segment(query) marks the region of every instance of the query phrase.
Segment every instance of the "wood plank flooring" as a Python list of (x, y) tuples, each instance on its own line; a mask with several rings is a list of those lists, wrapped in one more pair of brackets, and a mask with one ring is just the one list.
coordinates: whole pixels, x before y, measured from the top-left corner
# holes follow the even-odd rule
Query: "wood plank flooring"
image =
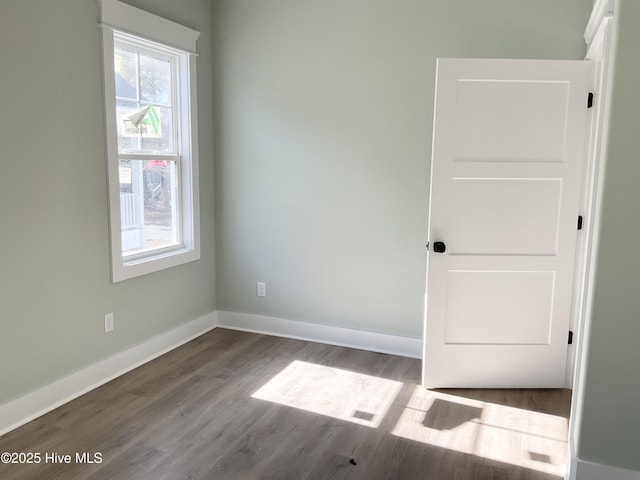
[[(146, 480), (214, 479), (219, 480), (341, 480), (413, 479), (454, 480), (556, 480), (562, 478), (571, 392), (564, 390), (426, 390), (418, 385), (421, 365), (419, 360), (275, 337), (217, 329), (1, 437), (0, 452), (40, 453), (40, 464), (0, 464), (1, 480), (107, 479)], [(72, 455), (70, 464), (52, 463), (51, 454)], [(76, 453), (101, 462), (95, 463), (77, 462)]]

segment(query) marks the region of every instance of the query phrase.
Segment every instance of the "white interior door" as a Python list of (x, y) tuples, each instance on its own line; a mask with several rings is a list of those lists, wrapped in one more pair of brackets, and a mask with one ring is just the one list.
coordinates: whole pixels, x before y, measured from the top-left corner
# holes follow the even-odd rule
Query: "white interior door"
[(439, 59), (437, 69), (429, 228), (429, 242), (423, 382), (426, 387), (524, 388), (564, 386), (577, 231), (589, 113), (586, 102), (593, 75), (590, 61)]

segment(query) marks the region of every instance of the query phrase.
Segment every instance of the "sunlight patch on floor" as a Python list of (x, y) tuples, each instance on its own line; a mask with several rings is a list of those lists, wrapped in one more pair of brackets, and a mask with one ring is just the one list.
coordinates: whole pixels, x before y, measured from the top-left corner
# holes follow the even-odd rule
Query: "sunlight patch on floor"
[(295, 360), (281, 372), (253, 394), (252, 398), (260, 399), (370, 427), (377, 428), (395, 399), (403, 384), (399, 382), (353, 372)]
[(417, 385), (413, 394), (392, 432), (395, 435), (412, 440), (480, 457), (536, 470), (559, 476), (563, 476), (567, 447), (568, 423), (566, 418), (502, 405), (484, 402), (427, 390)]

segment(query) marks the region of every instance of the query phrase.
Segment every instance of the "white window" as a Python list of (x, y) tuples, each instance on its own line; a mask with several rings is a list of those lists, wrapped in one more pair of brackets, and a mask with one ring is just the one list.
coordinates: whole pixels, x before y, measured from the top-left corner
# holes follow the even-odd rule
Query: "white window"
[(110, 216), (112, 280), (116, 282), (199, 259), (199, 223), (195, 64), (195, 44), (198, 32), (114, 0), (101, 0), (104, 61), (104, 83)]

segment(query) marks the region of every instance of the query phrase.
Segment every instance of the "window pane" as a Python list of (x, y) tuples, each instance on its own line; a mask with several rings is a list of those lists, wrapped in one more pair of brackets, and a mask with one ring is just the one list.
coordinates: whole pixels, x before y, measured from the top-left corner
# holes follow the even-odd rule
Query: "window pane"
[(177, 200), (178, 196), (177, 167), (175, 161), (157, 160), (120, 160), (119, 167), (120, 191), (120, 202), (123, 256), (130, 255), (152, 250), (174, 246), (180, 243), (179, 233)]
[(172, 109), (165, 107), (161, 107), (153, 105), (149, 110), (141, 124), (142, 132), (141, 138), (143, 151), (163, 152), (172, 153), (175, 151), (173, 145), (173, 122)]
[(174, 142), (173, 117), (172, 110), (167, 107), (161, 107), (153, 105), (141, 105), (137, 103), (118, 99), (117, 103), (118, 141), (118, 152), (128, 152), (139, 151), (152, 152), (175, 153)]
[(140, 149), (141, 140), (140, 137), (140, 129), (134, 125), (128, 117), (132, 116), (136, 111), (140, 110), (137, 103), (128, 101), (119, 100), (117, 103), (117, 108), (116, 112), (117, 118), (118, 140), (118, 149), (120, 152), (127, 151), (136, 151)]
[(137, 92), (138, 84), (136, 72), (136, 67), (137, 55), (132, 51), (121, 48), (115, 48), (114, 57), (115, 80), (116, 96), (122, 98), (137, 100)]
[(141, 54), (140, 59), (140, 97), (141, 101), (151, 103), (157, 105), (171, 106), (172, 101), (171, 96), (171, 63), (167, 60), (160, 59)]

